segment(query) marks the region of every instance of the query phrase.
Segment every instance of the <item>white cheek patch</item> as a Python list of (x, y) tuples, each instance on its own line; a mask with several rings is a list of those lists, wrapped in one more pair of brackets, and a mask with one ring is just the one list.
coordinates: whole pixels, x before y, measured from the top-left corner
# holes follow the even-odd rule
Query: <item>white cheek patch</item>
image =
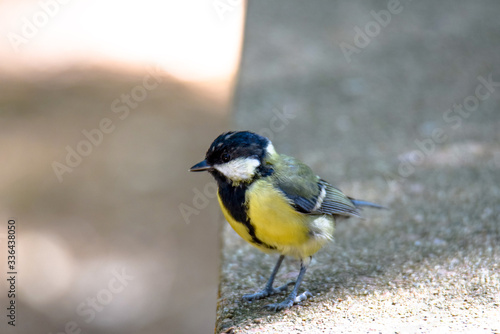
[(270, 141), (268, 145), (266, 148), (267, 153), (272, 156), (277, 154), (277, 153), (272, 143)]
[(260, 161), (254, 158), (239, 158), (223, 164), (214, 165), (214, 168), (231, 180), (237, 182), (245, 181), (249, 180), (253, 178), (256, 172), (256, 168), (260, 165)]

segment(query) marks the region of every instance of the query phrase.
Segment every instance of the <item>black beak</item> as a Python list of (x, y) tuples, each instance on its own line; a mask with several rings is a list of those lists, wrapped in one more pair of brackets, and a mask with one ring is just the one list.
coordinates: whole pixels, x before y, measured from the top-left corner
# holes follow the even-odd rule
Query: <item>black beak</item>
[(189, 171), (194, 172), (207, 171), (212, 169), (212, 166), (209, 165), (206, 160), (203, 160), (190, 168)]

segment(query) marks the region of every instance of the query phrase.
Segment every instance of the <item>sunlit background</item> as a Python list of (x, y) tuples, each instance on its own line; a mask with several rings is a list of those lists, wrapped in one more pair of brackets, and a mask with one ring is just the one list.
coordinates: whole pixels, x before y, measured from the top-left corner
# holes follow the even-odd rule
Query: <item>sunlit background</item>
[[(161, 1), (5, 0), (0, 3), (0, 150), (3, 162), (0, 167), (1, 253), (6, 249), (7, 218), (16, 218), (18, 242), (17, 327), (8, 326), (2, 311), (1, 333), (75, 333), (80, 329), (86, 333), (200, 333), (213, 332), (217, 294), (219, 213), (210, 201), (193, 215), (183, 215), (183, 207), (193, 208), (197, 189), (203, 190), (209, 179), (189, 176), (187, 169), (202, 158), (208, 144), (206, 140), (227, 129), (227, 120), (241, 49), (245, 8), (243, 1)], [(2, 310), (7, 305), (6, 280), (0, 282)], [(6, 256), (1, 256), (2, 277), (6, 270)]]
[(135, 67), (145, 64), (155, 64), (177, 79), (197, 82), (227, 80), (234, 75), (239, 59), (243, 22), (243, 1), (196, 1), (182, 2), (166, 1), (160, 2), (151, 0), (122, 2), (118, 1), (80, 1), (76, 0), (12, 1), (2, 1), (0, 16), (0, 30), (4, 38), (0, 39), (1, 65), (2, 70), (12, 72), (39, 70), (52, 71), (77, 64), (97, 64), (120, 67)]

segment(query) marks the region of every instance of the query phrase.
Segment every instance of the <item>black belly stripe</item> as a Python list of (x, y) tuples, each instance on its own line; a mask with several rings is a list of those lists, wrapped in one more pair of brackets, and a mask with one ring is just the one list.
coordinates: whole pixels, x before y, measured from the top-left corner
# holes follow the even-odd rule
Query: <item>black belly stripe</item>
[(252, 241), (257, 244), (266, 248), (271, 249), (276, 249), (276, 247), (269, 245), (266, 243), (265, 243), (258, 238), (256, 237), (255, 230), (253, 224), (251, 224), (250, 220), (246, 220), (243, 224), (245, 225), (247, 229), (249, 234), (252, 238)]
[(269, 249), (275, 249), (277, 248), (266, 243), (265, 243), (256, 236), (255, 226), (251, 223), (247, 213), (247, 209), (245, 205), (245, 194), (248, 188), (244, 183), (237, 186), (233, 186), (227, 182), (223, 176), (219, 175), (214, 175), (217, 181), (219, 187), (218, 192), (222, 202), (225, 207), (234, 219), (245, 226), (253, 242), (258, 245)]

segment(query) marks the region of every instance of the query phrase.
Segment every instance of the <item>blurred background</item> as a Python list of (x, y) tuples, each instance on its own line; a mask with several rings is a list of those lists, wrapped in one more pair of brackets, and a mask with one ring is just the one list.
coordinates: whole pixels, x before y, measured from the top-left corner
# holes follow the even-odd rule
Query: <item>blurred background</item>
[[(208, 175), (188, 174), (188, 168), (202, 159), (212, 139), (227, 129), (249, 129), (270, 137), (280, 151), (300, 158), (351, 195), (392, 205), (399, 226), (412, 226), (411, 245), (415, 235), (432, 235), (431, 247), (466, 239), (471, 230), (468, 223), (479, 217), (488, 238), (455, 245), (467, 248), (490, 247), (498, 256), (498, 244), (500, 144), (499, 30), (500, 5), (494, 1), (472, 3), (467, 1), (417, 2), (405, 1), (333, 2), (322, 0), (305, 3), (297, 1), (246, 2), (229, 0), (163, 1), (4, 0), (0, 2), (0, 150), (4, 162), (0, 166), (0, 254), (6, 254), (7, 219), (15, 217), (18, 231), (18, 317), (15, 329), (0, 321), (1, 333), (71, 333), (80, 330), (85, 333), (208, 333), (214, 330), (220, 260), (219, 234), (223, 220), (214, 197), (214, 184)], [(0, 305), (7, 305), (7, 282), (0, 281)], [(450, 231), (435, 222), (456, 223)], [(0, 256), (4, 278), (7, 255)], [(438, 200), (455, 205), (444, 208)], [(434, 197), (432, 209), (425, 202)]]
[(203, 159), (211, 140), (221, 132), (226, 131), (243, 36), (244, 3), (235, 1), (220, 8), (209, 1), (103, 1), (17, 0), (0, 2), (0, 148), (4, 161), (0, 168), (1, 258), (0, 306), (4, 311), (7, 304), (6, 260), (7, 218), (15, 217), (18, 229), (18, 315), (16, 328), (7, 325), (2, 311), (0, 333), (75, 333), (80, 329), (85, 333), (203, 333), (213, 332), (217, 297), (219, 252), (218, 235), (221, 216), (212, 197), (193, 204), (198, 188), (202, 193), (209, 179), (187, 173), (190, 166)]

